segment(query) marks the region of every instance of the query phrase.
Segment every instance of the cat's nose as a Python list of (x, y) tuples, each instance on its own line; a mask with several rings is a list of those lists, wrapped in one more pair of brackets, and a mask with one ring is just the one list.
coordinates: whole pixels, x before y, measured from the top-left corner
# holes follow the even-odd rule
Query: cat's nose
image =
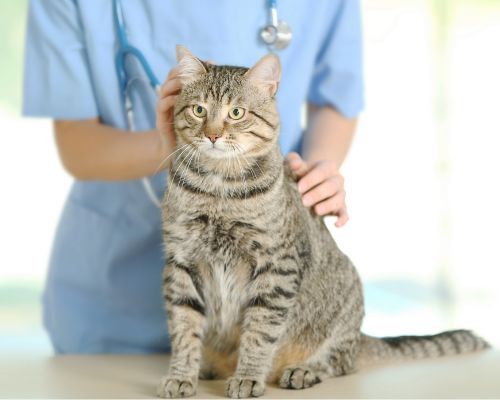
[(215, 143), (218, 138), (220, 138), (220, 136), (219, 135), (211, 134), (209, 135), (207, 135), (207, 136), (212, 143)]

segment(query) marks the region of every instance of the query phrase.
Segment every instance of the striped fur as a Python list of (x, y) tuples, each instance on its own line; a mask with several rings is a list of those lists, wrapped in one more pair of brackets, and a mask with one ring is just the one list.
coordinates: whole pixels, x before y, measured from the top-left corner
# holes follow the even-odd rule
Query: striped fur
[[(326, 378), (349, 373), (363, 365), (388, 359), (412, 359), (462, 353), (487, 347), (486, 343), (468, 331), (457, 331), (422, 337), (374, 338), (362, 335), (360, 331), (364, 310), (361, 280), (349, 258), (340, 251), (320, 217), (303, 207), (296, 185), (296, 178), (283, 160), (277, 142), (279, 121), (273, 94), (257, 86), (246, 68), (204, 65), (204, 72), (195, 77), (189, 75), (174, 110), (178, 149), (173, 157), (168, 190), (163, 203), (164, 234), (167, 262), (164, 271), (164, 292), (173, 352), (169, 372), (159, 385), (158, 394), (162, 397), (186, 397), (195, 393), (198, 378), (227, 378), (226, 395), (235, 398), (258, 396), (264, 392), (266, 381), (274, 381), (284, 388), (302, 389), (313, 385)], [(247, 112), (241, 121), (227, 121), (227, 110), (236, 106), (245, 108)], [(196, 118), (192, 112), (193, 104), (203, 104), (207, 109), (207, 118)], [(220, 133), (218, 149), (205, 138), (207, 131)], [(277, 63), (277, 59), (267, 59), (263, 62)]]
[(477, 351), (489, 348), (489, 344), (469, 330), (453, 330), (432, 335), (416, 336), (407, 336), (376, 338), (365, 335), (362, 335), (361, 342), (361, 351), (357, 360), (357, 366), (360, 367), (381, 362), (414, 359), (434, 358), (455, 355)]

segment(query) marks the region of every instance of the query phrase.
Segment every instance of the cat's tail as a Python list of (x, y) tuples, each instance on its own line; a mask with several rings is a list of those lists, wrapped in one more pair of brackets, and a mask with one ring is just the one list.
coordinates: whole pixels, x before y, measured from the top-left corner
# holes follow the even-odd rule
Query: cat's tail
[(433, 335), (388, 337), (377, 338), (362, 334), (361, 339), (361, 348), (358, 357), (358, 365), (363, 366), (388, 361), (434, 358), (451, 355), (467, 353), (486, 349), (491, 347), (486, 341), (469, 330), (454, 330), (452, 331), (447, 331)]

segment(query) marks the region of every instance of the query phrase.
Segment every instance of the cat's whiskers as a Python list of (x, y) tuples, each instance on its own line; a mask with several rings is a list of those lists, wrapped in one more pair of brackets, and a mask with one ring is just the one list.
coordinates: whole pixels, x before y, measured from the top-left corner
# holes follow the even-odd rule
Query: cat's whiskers
[(224, 164), (225, 170), (225, 174), (223, 174), (223, 180), (222, 178), (223, 185), (222, 183), (223, 189), (223, 194), (227, 193), (226, 192), (226, 187), (224, 187), (224, 184), (229, 178), (231, 170), (231, 161), (229, 157), (228, 158), (224, 158), (225, 163)]
[[(238, 148), (240, 149), (241, 153), (241, 159), (246, 162), (247, 165), (253, 176), (255, 181), (257, 180), (257, 177), (253, 168), (251, 164), (245, 156), (244, 151), (240, 144), (236, 143), (235, 143)], [(260, 168), (257, 163), (255, 164), (259, 167), (261, 174), (263, 174), (262, 170)]]
[(246, 168), (242, 167), (242, 169), (246, 174), (246, 170), (249, 170), (252, 174), (254, 177), (255, 180), (256, 178), (256, 177), (253, 170), (252, 170), (251, 166), (247, 160), (243, 157), (242, 158), (241, 150), (241, 146), (240, 148), (236, 142), (235, 144), (235, 148), (241, 151), (236, 155), (238, 163), (242, 166), (241, 161), (244, 161), (246, 166)]
[[(191, 155), (188, 161), (186, 166), (184, 168), (184, 172), (187, 172), (191, 163), (193, 159), (196, 155), (197, 151), (198, 151), (196, 147), (194, 147), (192, 152), (188, 153)], [(187, 181), (187, 179), (186, 174), (181, 172), (182, 185), (183, 183), (184, 185)]]
[[(265, 174), (264, 173), (260, 166), (258, 162), (255, 162), (254, 165), (257, 166), (258, 170), (259, 169), (261, 176)], [(247, 162), (249, 161), (245, 158), (245, 159)], [(253, 172), (253, 167), (252, 170)]]
[(241, 160), (245, 162), (248, 170), (251, 172), (254, 178), (254, 182), (252, 186), (253, 187), (255, 187), (257, 179), (257, 177), (254, 170), (253, 169), (250, 163), (245, 158), (241, 158)]
[[(198, 146), (198, 155), (196, 160), (195, 161), (196, 165), (197, 163), (197, 167), (198, 177), (200, 177), (200, 160), (201, 152)], [(203, 142), (201, 141), (197, 141), (197, 143), (201, 144)]]
[(157, 168), (154, 173), (154, 175), (158, 173), (158, 172), (163, 166), (168, 159), (181, 150), (187, 146), (189, 146), (189, 144), (185, 144), (171, 153), (165, 158), (162, 160)]
[[(176, 169), (173, 176), (172, 177), (172, 181), (174, 181), (176, 175), (179, 170), (180, 167), (186, 158), (190, 153), (190, 149), (191, 150), (189, 145), (186, 146), (188, 147), (184, 146), (184, 150), (176, 157), (176, 160), (181, 158), (184, 153), (188, 150), (189, 150), (188, 154), (183, 159), (179, 161), (179, 164)], [(170, 196), (170, 194), (172, 190), (172, 185), (169, 185), (166, 201), (164, 202), (168, 203), (168, 200)]]
[(236, 147), (237, 143), (231, 143), (232, 153), (232, 157), (234, 157), (238, 163), (240, 168), (240, 174), (243, 180), (244, 186), (244, 190), (245, 194), (244, 201), (245, 208), (247, 208), (247, 199), (248, 189), (246, 180), (245, 175), (245, 171), (242, 164), (241, 163), (239, 158), (239, 154), (235, 152), (238, 148)]

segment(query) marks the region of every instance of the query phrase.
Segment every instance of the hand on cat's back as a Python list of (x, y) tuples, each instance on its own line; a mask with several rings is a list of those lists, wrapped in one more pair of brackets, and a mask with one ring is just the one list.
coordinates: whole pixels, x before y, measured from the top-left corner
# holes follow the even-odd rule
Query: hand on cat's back
[(293, 152), (287, 155), (287, 159), (293, 171), (299, 176), (298, 189), (302, 195), (302, 199), (304, 206), (313, 208), (317, 215), (332, 215), (337, 216), (336, 227), (342, 227), (348, 220), (348, 215), (345, 201), (344, 178), (339, 172), (334, 162), (329, 160), (324, 160), (311, 164), (302, 159), (299, 154)]

